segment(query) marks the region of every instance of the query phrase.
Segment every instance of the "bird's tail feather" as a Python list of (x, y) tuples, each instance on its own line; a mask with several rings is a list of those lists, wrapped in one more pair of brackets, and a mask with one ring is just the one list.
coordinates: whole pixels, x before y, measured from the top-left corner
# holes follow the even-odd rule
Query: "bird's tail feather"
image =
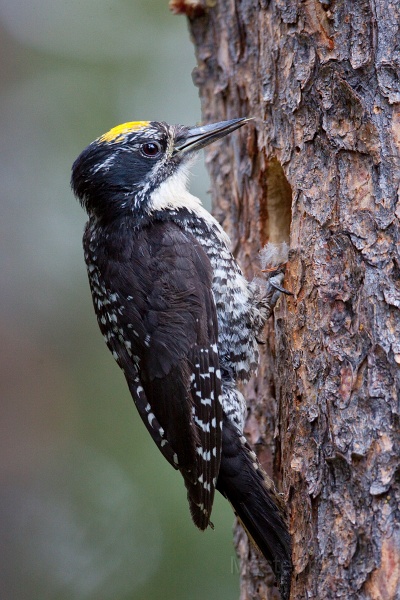
[(259, 464), (255, 454), (248, 445), (246, 439), (240, 436), (231, 423), (226, 419), (223, 429), (223, 448), (221, 465), (217, 484), (217, 488), (230, 502), (237, 516), (242, 523), (249, 536), (265, 557), (269, 561), (274, 572), (281, 592), (282, 600), (289, 599), (292, 566), (291, 559), (291, 545), (289, 533), (286, 525), (283, 504), (274, 487), (272, 480), (268, 477)]

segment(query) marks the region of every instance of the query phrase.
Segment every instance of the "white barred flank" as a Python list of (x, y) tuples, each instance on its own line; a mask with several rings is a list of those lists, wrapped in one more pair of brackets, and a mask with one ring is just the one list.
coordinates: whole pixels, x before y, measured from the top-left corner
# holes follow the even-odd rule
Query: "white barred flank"
[[(213, 268), (213, 283), (212, 288), (216, 306), (219, 330), (218, 342), (220, 363), (222, 368), (234, 371), (239, 379), (247, 380), (253, 371), (257, 368), (258, 360), (257, 336), (265, 322), (255, 301), (253, 289), (244, 277), (237, 263), (228, 248), (229, 239), (225, 235), (221, 235), (221, 227), (209, 213), (207, 219), (203, 219), (203, 213), (198, 212), (183, 222), (184, 227), (194, 236), (202, 246), (208, 257)], [(172, 220), (178, 213), (171, 211)]]

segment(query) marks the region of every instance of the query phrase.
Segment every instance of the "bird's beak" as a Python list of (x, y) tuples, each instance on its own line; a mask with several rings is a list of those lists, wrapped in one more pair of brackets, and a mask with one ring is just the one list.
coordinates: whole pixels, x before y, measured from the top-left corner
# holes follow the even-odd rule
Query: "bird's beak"
[(239, 118), (188, 129), (185, 136), (177, 139), (174, 149), (174, 154), (190, 152), (196, 152), (213, 142), (232, 132), (240, 127), (250, 120), (250, 118)]

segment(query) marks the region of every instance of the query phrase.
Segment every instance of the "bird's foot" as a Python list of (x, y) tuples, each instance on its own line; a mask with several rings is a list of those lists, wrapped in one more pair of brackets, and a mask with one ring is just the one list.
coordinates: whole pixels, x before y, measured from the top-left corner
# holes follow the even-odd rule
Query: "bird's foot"
[[(272, 274), (268, 277), (268, 283), (277, 291), (284, 294), (293, 296), (294, 294), (290, 291), (283, 287), (281, 285), (284, 279), (284, 272), (280, 271), (281, 272), (274, 270)], [(262, 272), (269, 272), (264, 270), (263, 270)]]
[(288, 260), (289, 248), (288, 244), (286, 242), (276, 243), (268, 242), (260, 252), (260, 259), (262, 268), (262, 272), (266, 275), (267, 283), (267, 288), (266, 299), (270, 307), (271, 312), (282, 292), (287, 295), (293, 295), (293, 293), (282, 286), (286, 265)]

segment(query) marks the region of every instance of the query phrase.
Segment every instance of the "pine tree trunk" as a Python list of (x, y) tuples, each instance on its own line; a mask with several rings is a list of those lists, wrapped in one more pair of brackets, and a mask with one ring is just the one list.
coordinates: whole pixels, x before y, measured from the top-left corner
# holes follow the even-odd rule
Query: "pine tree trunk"
[[(293, 543), (294, 572), (291, 599), (400, 599), (399, 457), (400, 321), (399, 204), (400, 84), (400, 4), (395, 0), (241, 0), (193, 1), (171, 2), (188, 14), (198, 62), (193, 78), (200, 91), (205, 123), (247, 115), (256, 119), (209, 151), (207, 159), (212, 179), (214, 211), (233, 241), (234, 252), (249, 278), (259, 270), (257, 253), (267, 240), (290, 239), (290, 256), (284, 285), (295, 293), (293, 298), (281, 298), (269, 328), (258, 376), (245, 388), (250, 410), (246, 431), (268, 471), (280, 485), (288, 505)], [(241, 599), (279, 598), (271, 573), (238, 527), (236, 539), (242, 567)]]

